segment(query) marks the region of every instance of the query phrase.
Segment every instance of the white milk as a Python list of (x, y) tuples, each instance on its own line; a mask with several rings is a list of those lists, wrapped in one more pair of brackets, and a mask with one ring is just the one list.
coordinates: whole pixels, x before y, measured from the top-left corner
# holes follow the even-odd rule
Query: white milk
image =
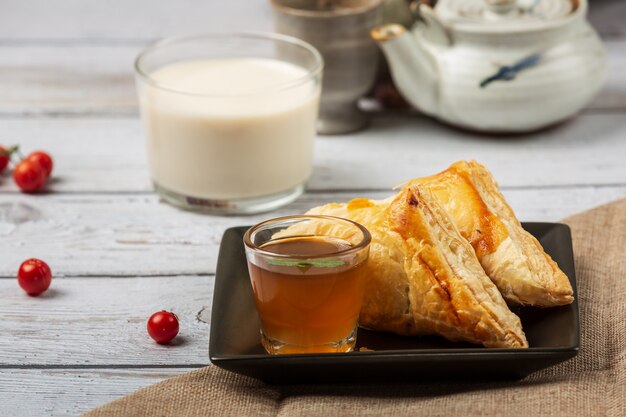
[[(236, 199), (269, 195), (286, 191), (306, 182), (312, 171), (313, 147), (320, 89), (318, 83), (307, 77), (307, 70), (286, 62), (270, 59), (244, 58), (229, 58), (185, 61), (163, 67), (150, 74), (150, 78), (157, 81), (160, 88), (144, 83), (139, 90), (143, 121), (147, 136), (149, 162), (153, 181), (161, 187), (184, 196), (211, 199)], [(185, 94), (178, 91), (191, 91), (195, 94)]]

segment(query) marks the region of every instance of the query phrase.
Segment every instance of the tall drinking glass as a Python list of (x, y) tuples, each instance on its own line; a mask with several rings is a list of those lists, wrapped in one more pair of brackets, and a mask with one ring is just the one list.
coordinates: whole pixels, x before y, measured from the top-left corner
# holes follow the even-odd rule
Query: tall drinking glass
[(173, 38), (162, 41), (144, 50), (135, 61), (136, 78), (141, 114), (146, 137), (150, 173), (156, 190), (164, 200), (183, 208), (221, 214), (258, 212), (273, 209), (291, 201), (301, 194), (312, 171), (313, 149), (323, 63), (320, 54), (310, 45), (295, 38), (273, 34), (215, 34)]

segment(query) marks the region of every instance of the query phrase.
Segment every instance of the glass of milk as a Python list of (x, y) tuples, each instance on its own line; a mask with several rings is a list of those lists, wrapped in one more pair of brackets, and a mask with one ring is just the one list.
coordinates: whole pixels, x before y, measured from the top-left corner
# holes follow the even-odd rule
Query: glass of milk
[(162, 41), (143, 51), (136, 60), (135, 69), (141, 115), (146, 137), (150, 172), (156, 191), (166, 201), (183, 208), (219, 214), (250, 213), (271, 210), (294, 200), (301, 194), (312, 171), (315, 128), (318, 111), (323, 62), (319, 53), (310, 45), (295, 38), (274, 34), (215, 34), (173, 38)]

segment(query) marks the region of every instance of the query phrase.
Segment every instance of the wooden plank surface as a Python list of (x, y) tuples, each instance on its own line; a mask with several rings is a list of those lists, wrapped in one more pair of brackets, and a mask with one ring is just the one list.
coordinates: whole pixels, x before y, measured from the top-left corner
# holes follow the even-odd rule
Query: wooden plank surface
[[(105, 2), (96, 0), (65, 0), (61, 3), (41, 0), (22, 0), (16, 1), (4, 0), (0, 21), (0, 40), (16, 42), (59, 42), (71, 40), (86, 41), (108, 41), (127, 42), (139, 39), (154, 39), (183, 33), (249, 31), (272, 31), (271, 7), (268, 0), (234, 0), (222, 1), (180, 0), (173, 2), (146, 0), (110, 0)], [(590, 19), (600, 33), (607, 37), (618, 37), (626, 35), (626, 29), (623, 18), (626, 14), (626, 4), (620, 0), (590, 0)]]
[[(13, 367), (59, 365), (75, 366), (120, 367), (139, 364), (149, 366), (197, 366), (209, 364), (208, 345), (211, 305), (213, 294), (213, 276), (174, 276), (170, 277), (128, 278), (92, 277), (88, 278), (55, 278), (50, 289), (37, 298), (29, 297), (19, 287), (15, 279), (0, 279), (0, 298), (2, 302), (0, 331), (4, 335), (0, 340), (0, 368)], [(180, 319), (180, 334), (171, 345), (164, 346), (156, 344), (146, 333), (146, 322), (152, 313), (163, 309), (175, 312)]]
[[(92, 115), (97, 114), (137, 114), (137, 105), (133, 75), (133, 63), (136, 56), (146, 44), (132, 45), (86, 45), (82, 44), (58, 45), (4, 45), (0, 44), (0, 89), (3, 95), (0, 105), (0, 115), (67, 114)], [(626, 109), (626, 38), (605, 41), (609, 58), (609, 70), (606, 86), (594, 101), (587, 107), (590, 111)]]
[(4, 417), (36, 417), (59, 416), (76, 416), (83, 412), (136, 390), (173, 376), (193, 370), (189, 368), (171, 368), (169, 369), (24, 369), (0, 369), (0, 415)]
[(0, 114), (28, 115), (37, 114), (121, 114), (137, 114), (137, 101), (133, 76), (133, 63), (136, 55), (144, 46), (132, 45), (105, 46), (62, 45), (50, 46), (29, 45), (23, 46), (4, 46), (0, 44), (0, 89), (2, 96), (0, 103)]
[[(251, 224), (270, 217), (304, 212), (314, 206), (333, 201), (344, 201), (360, 196), (379, 198), (388, 196), (390, 192), (309, 193), (294, 203), (269, 214), (223, 217), (209, 216), (181, 211), (161, 202), (153, 195), (132, 196), (120, 195), (50, 195), (46, 196), (0, 195), (0, 254), (0, 276), (13, 277), (21, 261), (29, 257), (40, 257), (48, 262), (58, 276), (111, 275), (133, 276), (146, 275), (210, 274), (215, 271), (219, 243), (225, 228)], [(510, 189), (503, 192), (521, 219), (527, 221), (556, 221), (565, 216), (626, 196), (626, 185), (601, 187), (532, 189)], [(115, 290), (115, 282), (111, 280), (111, 286)]]
[[(369, 130), (356, 134), (318, 140), (310, 194), (274, 213), (247, 217), (213, 217), (184, 212), (159, 202), (151, 190), (132, 77), (132, 64), (137, 52), (151, 41), (170, 35), (196, 32), (271, 31), (271, 9), (267, 1), (127, 1), (65, 0), (61, 3), (38, 0), (0, 1), (0, 144), (20, 143), (26, 152), (39, 147), (51, 151), (56, 161), (55, 177), (45, 194), (29, 196), (18, 193), (9, 176), (0, 176), (0, 334), (0, 417), (75, 415), (140, 388), (207, 362), (209, 321), (217, 249), (224, 229), (277, 215), (299, 213), (315, 205), (362, 196), (380, 198), (389, 195), (388, 188), (407, 178), (435, 173), (456, 159), (477, 158), (490, 166), (521, 220), (551, 221), (626, 196), (626, 117), (626, 2), (615, 0), (591, 0), (591, 20), (605, 39), (610, 65), (607, 85), (582, 115), (558, 127), (535, 134), (512, 137), (492, 137), (459, 131), (415, 115), (377, 114)], [(53, 288), (41, 298), (27, 297), (17, 286), (14, 276), (19, 262), (34, 255), (50, 262), (56, 275)], [(175, 346), (159, 346), (147, 338), (144, 327), (148, 315), (161, 308), (176, 310), (182, 321), (181, 336)]]
[[(606, 110), (620, 110), (626, 113), (626, 40), (621, 38), (618, 40), (605, 40), (604, 43), (608, 56), (607, 80), (604, 87), (598, 95), (587, 107), (587, 111), (593, 110), (597, 111)], [(622, 26), (626, 27), (626, 17), (624, 17), (625, 22)], [(626, 7), (623, 15), (626, 16)], [(626, 6), (626, 2), (622, 3)]]
[(166, 1), (138, 0), (129, 1), (123, 0), (64, 0), (60, 3), (38, 0), (22, 0), (16, 1), (4, 0), (3, 11), (0, 15), (0, 40), (16, 43), (42, 43), (75, 41), (82, 42), (96, 42), (100, 41), (123, 43), (151, 40), (185, 33), (249, 31), (272, 31), (271, 8), (267, 0), (230, 0), (226, 1), (210, 0), (188, 0)]
[[(465, 132), (444, 126), (427, 118), (385, 114), (375, 118), (370, 128), (364, 131), (339, 137), (320, 137), (316, 143), (314, 172), (309, 189), (316, 191), (341, 190), (386, 190), (408, 179), (440, 172), (456, 160), (473, 158), (487, 164), (502, 187), (545, 187), (583, 185), (618, 185), (626, 183), (626, 167), (622, 159), (626, 152), (626, 117), (620, 113), (584, 114), (559, 126), (533, 134), (510, 137), (497, 137)], [(48, 188), (49, 192), (150, 192), (151, 188), (140, 122), (135, 118), (64, 118), (0, 118), (0, 132), (5, 132), (2, 141), (6, 144), (20, 143), (25, 153), (40, 148), (49, 150), (55, 158), (55, 178)], [(0, 182), (0, 192), (18, 192), (12, 180), (6, 179)]]

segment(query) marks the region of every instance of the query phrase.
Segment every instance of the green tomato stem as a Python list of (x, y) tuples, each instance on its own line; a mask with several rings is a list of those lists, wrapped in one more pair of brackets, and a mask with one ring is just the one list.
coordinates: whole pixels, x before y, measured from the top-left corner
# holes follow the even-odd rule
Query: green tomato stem
[(4, 150), (0, 150), (0, 155), (4, 155), (8, 156), (10, 161), (12, 161), (12, 157), (14, 153), (18, 155), (22, 161), (24, 157), (19, 150), (19, 145), (14, 145)]

